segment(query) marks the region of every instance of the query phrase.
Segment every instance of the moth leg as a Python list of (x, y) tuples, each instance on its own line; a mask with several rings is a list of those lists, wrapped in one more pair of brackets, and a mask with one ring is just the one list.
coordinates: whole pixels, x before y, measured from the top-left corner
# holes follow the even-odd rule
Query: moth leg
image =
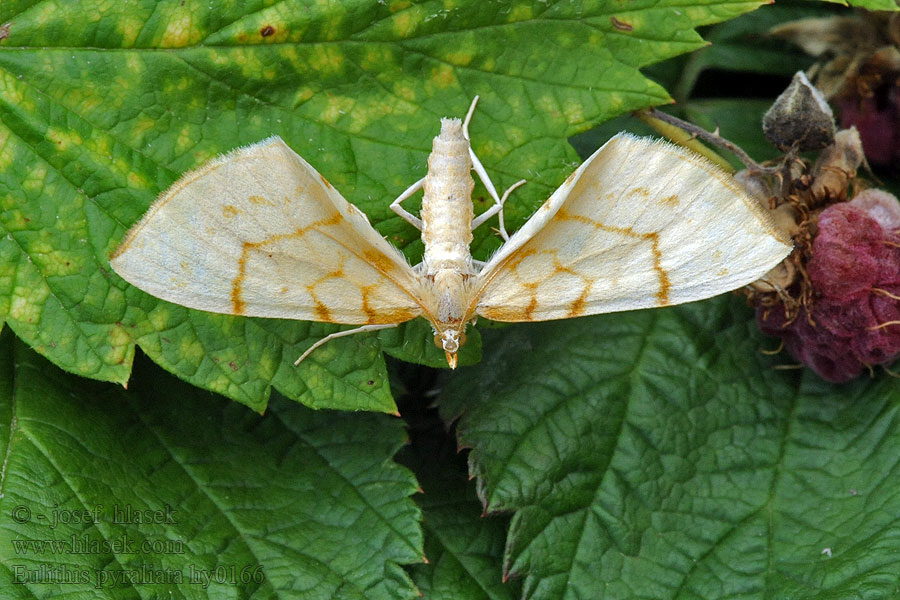
[[(502, 198), (498, 196), (496, 189), (485, 169), (472, 148), (470, 142), (469, 151), (474, 170), (490, 195), (495, 200), (495, 205), (474, 219), (472, 223), (472, 231), (497, 213), (499, 217), (499, 231), (503, 240), (507, 241), (509, 237), (506, 231), (502, 211), (505, 202), (511, 191), (525, 183), (525, 179), (514, 184), (503, 194)], [(479, 97), (475, 95), (463, 123), (463, 133), (465, 138), (470, 141), (468, 126), (470, 122)]]
[(503, 209), (505, 203), (512, 191), (523, 185), (527, 182), (524, 178), (510, 186), (504, 193), (501, 199), (500, 208), (498, 212), (499, 230), (502, 238), (506, 241), (508, 241), (509, 237), (506, 231), (504, 222)]
[(400, 323), (392, 323), (390, 324), (384, 324), (364, 325), (360, 327), (348, 330), (341, 331), (330, 334), (316, 342), (309, 348), (294, 362), (294, 366), (297, 366), (315, 350), (330, 340), (359, 333), (375, 331), (390, 328), (397, 327)]
[[(473, 165), (473, 169), (476, 173), (495, 202), (495, 207), (500, 204), (500, 198), (496, 191), (496, 189), (486, 171), (471, 146), (471, 138), (468, 129), (468, 127), (480, 96), (476, 95), (473, 99), (469, 109), (463, 122), (463, 134), (466, 140), (470, 142), (469, 147), (469, 154)], [(479, 224), (484, 223), (483, 219)], [(491, 215), (496, 214), (496, 210)]]
[(490, 195), (494, 200), (496, 204), (500, 204), (500, 199), (495, 187), (483, 166), (471, 146), (471, 138), (468, 129), (468, 127), (480, 96), (475, 95), (462, 125), (464, 138), (470, 142), (469, 147), (469, 152), (471, 160), (473, 164), (473, 169), (481, 180)]
[(486, 211), (473, 220), (472, 225), (473, 230), (493, 215), (498, 213), (499, 226), (498, 230), (503, 240), (508, 241), (509, 237), (505, 227), (503, 212), (503, 207), (511, 192), (527, 182), (523, 179), (515, 183), (506, 190), (497, 204)]
[(401, 202), (407, 199), (423, 188), (425, 178), (423, 178), (413, 184), (408, 188), (390, 204), (390, 209), (421, 232), (423, 225), (421, 219), (413, 215), (400, 206)]

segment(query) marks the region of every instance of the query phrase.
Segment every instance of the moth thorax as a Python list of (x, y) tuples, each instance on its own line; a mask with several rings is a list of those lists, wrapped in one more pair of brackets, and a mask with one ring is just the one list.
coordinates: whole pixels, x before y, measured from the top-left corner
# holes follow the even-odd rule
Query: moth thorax
[(463, 319), (467, 297), (466, 277), (460, 272), (454, 269), (446, 269), (437, 272), (434, 276), (434, 285), (435, 297), (437, 302), (436, 313), (439, 323), (443, 325), (458, 325)]
[(473, 274), (469, 245), (471, 238), (453, 242), (428, 240), (426, 244), (426, 250), (423, 256), (424, 273), (429, 276), (437, 276), (440, 272), (451, 271), (461, 274)]

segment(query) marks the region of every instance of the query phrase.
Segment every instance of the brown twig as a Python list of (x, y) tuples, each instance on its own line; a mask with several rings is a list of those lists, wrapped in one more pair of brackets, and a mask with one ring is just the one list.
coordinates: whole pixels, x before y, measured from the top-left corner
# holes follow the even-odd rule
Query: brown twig
[(778, 169), (764, 167), (752, 159), (743, 149), (716, 133), (709, 132), (693, 124), (663, 112), (654, 107), (645, 111), (649, 116), (679, 128), (704, 141), (724, 149), (732, 153), (750, 170), (773, 175)]

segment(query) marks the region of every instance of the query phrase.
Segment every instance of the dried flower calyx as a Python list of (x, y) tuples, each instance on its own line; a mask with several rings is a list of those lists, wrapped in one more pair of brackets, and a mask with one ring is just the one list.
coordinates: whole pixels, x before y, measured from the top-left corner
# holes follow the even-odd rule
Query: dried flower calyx
[(790, 85), (776, 100), (763, 117), (763, 132), (767, 139), (780, 150), (785, 151), (794, 148), (802, 152), (820, 150), (833, 143), (835, 132), (834, 116), (823, 94), (812, 85), (804, 73), (801, 71), (795, 74)]

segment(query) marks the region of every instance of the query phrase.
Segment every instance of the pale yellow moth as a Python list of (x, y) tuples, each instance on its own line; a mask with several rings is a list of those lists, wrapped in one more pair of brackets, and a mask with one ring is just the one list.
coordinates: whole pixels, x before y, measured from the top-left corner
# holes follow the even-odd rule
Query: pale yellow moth
[[(362, 325), (322, 338), (297, 359), (297, 364), (328, 339), (394, 326), (422, 315), (429, 320), (450, 367), (455, 367), (467, 325), (479, 316), (502, 322), (541, 321), (676, 304), (705, 298), (749, 284), (774, 267), (792, 250), (767, 213), (723, 172), (703, 158), (670, 144), (618, 134), (582, 163), (514, 235), (506, 236), (502, 208), (513, 186), (500, 198), (469, 143), (468, 128), (477, 96), (464, 121), (443, 118), (424, 176), (391, 204), (393, 210), (421, 231), (425, 249), (422, 262), (414, 267), (372, 227), (363, 213), (343, 198), (318, 172), (276, 136), (230, 153), (186, 174), (159, 197), (140, 222), (131, 229), (111, 258), (112, 268), (127, 281), (155, 296), (187, 307), (218, 313)], [(472, 259), (469, 248), (473, 229), (497, 214), (504, 244), (485, 264)], [(475, 219), (471, 200), (474, 168), (495, 204)], [(407, 212), (399, 204), (421, 189), (425, 191), (419, 218)]]

